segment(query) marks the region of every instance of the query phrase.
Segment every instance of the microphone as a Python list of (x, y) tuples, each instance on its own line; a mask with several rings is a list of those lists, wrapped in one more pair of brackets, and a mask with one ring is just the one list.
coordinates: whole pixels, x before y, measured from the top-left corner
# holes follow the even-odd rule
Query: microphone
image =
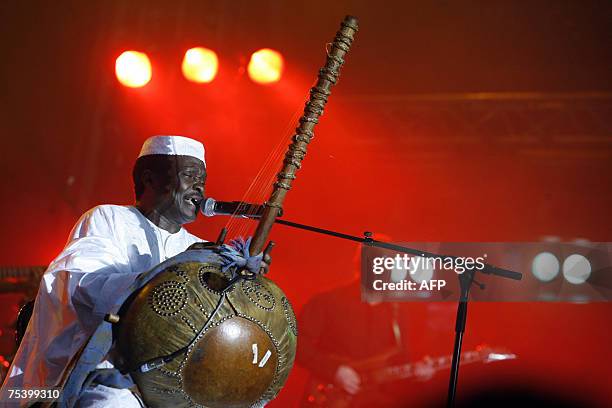
[[(200, 207), (201, 213), (208, 217), (219, 215), (226, 215), (245, 218), (260, 218), (263, 214), (265, 206), (237, 201), (227, 202), (217, 201), (212, 198), (207, 198)], [(282, 211), (279, 215), (282, 215)]]

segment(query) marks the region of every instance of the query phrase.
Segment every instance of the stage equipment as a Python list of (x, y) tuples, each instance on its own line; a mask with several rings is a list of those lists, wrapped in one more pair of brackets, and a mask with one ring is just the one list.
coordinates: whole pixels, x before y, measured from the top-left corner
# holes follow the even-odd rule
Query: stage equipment
[(221, 244), (222, 236), (217, 243), (196, 244), (194, 248), (164, 263), (165, 268), (124, 303), (119, 314), (119, 322), (113, 326), (117, 349), (124, 361), (119, 366), (123, 371), (131, 373), (148, 407), (238, 407), (261, 406), (279, 393), (287, 378), (294, 362), (297, 334), (295, 315), (284, 293), (270, 280), (254, 272), (247, 262), (262, 252), (270, 230), (306, 153), (307, 145), (314, 136), (313, 129), (322, 113), (358, 27), (356, 18), (347, 16), (329, 47), (325, 66), (320, 70), (317, 83), (312, 89), (292, 142), (288, 147), (283, 165), (250, 244), (237, 244), (246, 266), (225, 268), (229, 264), (223, 261), (233, 249)]
[(581, 284), (586, 282), (590, 276), (592, 271), (592, 266), (588, 259), (584, 256), (580, 254), (570, 254), (563, 262), (562, 267), (563, 275), (568, 282), (576, 285)]
[[(472, 284), (476, 284), (481, 289), (485, 289), (485, 285), (479, 283), (474, 280), (475, 269), (471, 269), (457, 275), (459, 280), (461, 291), (458, 306), (455, 328), (455, 335), (454, 350), (452, 359), (447, 402), (448, 407), (454, 406), (456, 392), (456, 388), (463, 336), (467, 317), (467, 311), (469, 296), (469, 292)], [(271, 221), (283, 225), (357, 242), (373, 247), (383, 248), (403, 253), (427, 257), (433, 257), (456, 258), (455, 256), (436, 254), (429, 252), (372, 239), (372, 232), (365, 231), (364, 237), (359, 237), (285, 220), (278, 219)], [(488, 264), (484, 264), (484, 268), (479, 272), (509, 279), (522, 280), (522, 273), (499, 268)], [(263, 225), (260, 223), (257, 229)]]
[(209, 83), (213, 81), (218, 71), (218, 58), (216, 53), (212, 50), (201, 47), (195, 47), (186, 51), (182, 64), (182, 72), (186, 79), (192, 82), (199, 83)]
[[(385, 390), (380, 385), (401, 380), (414, 379), (430, 376), (439, 371), (449, 369), (452, 356), (441, 356), (433, 357), (427, 356), (419, 361), (397, 365), (388, 364), (388, 355), (382, 355), (378, 358), (371, 358), (364, 360), (347, 360), (341, 362), (358, 371), (361, 381), (358, 393), (350, 394), (336, 384), (313, 376), (307, 382), (301, 406), (316, 408), (349, 408), (353, 406), (376, 406), (390, 397), (384, 394)], [(483, 345), (461, 354), (463, 365), (478, 363), (486, 364), (509, 360), (513, 360), (517, 358), (515, 354), (504, 348)]]
[(46, 266), (0, 266), (0, 293), (23, 293), (27, 298), (35, 296), (37, 291), (43, 274), (46, 269)]
[[(265, 206), (238, 201), (227, 202), (217, 201), (215, 199), (208, 197), (200, 206), (200, 210), (202, 214), (208, 217), (219, 215), (230, 215), (234, 217), (251, 218), (259, 218), (263, 213)], [(281, 210), (277, 216), (282, 216), (282, 212)]]
[(268, 84), (278, 82), (281, 78), (284, 66), (283, 56), (278, 52), (272, 49), (264, 48), (253, 53), (250, 59), (247, 69), (250, 78), (255, 82), (261, 84)]
[[(455, 404), (456, 388), (458, 379), (459, 363), (462, 344), (467, 318), (467, 311), (469, 298), (469, 294), (472, 284), (476, 284), (480, 289), (485, 290), (485, 285), (474, 281), (475, 269), (471, 269), (457, 275), (460, 283), (461, 293), (458, 305), (455, 327), (455, 333), (454, 350), (453, 354), (447, 399), (447, 407), (452, 408)], [(522, 280), (522, 274), (517, 272), (486, 266), (480, 273), (490, 274), (509, 279)]]
[(553, 253), (545, 251), (538, 254), (533, 258), (532, 263), (532, 273), (539, 281), (544, 282), (550, 282), (558, 276), (560, 269), (560, 264), (558, 259)]
[(145, 53), (134, 51), (125, 51), (116, 59), (115, 68), (116, 76), (119, 82), (126, 87), (137, 88), (145, 86), (151, 79), (152, 73), (151, 62)]

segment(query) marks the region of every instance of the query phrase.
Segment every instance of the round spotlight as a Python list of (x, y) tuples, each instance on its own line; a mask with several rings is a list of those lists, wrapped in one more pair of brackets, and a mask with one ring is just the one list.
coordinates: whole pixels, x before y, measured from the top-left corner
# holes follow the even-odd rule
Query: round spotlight
[(218, 70), (218, 58), (216, 53), (212, 50), (201, 47), (195, 47), (186, 51), (182, 64), (182, 72), (187, 80), (197, 83), (207, 83), (212, 82), (216, 75)]
[(592, 270), (591, 265), (587, 258), (582, 255), (578, 254), (572, 254), (565, 259), (562, 266), (563, 275), (567, 281), (573, 284), (581, 284), (585, 282), (590, 276)]
[(410, 269), (410, 277), (413, 281), (417, 283), (421, 283), (424, 281), (428, 281), (432, 279), (434, 272), (433, 266), (431, 262), (427, 262), (427, 258), (421, 257), (421, 260), (418, 264), (414, 271)]
[(135, 51), (125, 51), (116, 59), (115, 68), (116, 76), (119, 82), (125, 86), (135, 88), (141, 87), (147, 84), (151, 80), (152, 74), (152, 70), (150, 61), (147, 55), (143, 53)]
[(391, 270), (390, 280), (394, 282), (400, 282), (405, 279), (408, 273), (407, 271), (408, 270), (395, 268)]
[(535, 277), (540, 281), (545, 282), (549, 282), (556, 278), (559, 273), (560, 269), (560, 264), (558, 258), (553, 254), (549, 252), (542, 252), (535, 256), (532, 262), (532, 272)]
[(247, 68), (249, 76), (253, 81), (262, 84), (269, 84), (279, 81), (282, 75), (284, 64), (282, 55), (278, 52), (274, 50), (265, 48), (266, 49), (261, 49), (253, 53), (250, 60)]

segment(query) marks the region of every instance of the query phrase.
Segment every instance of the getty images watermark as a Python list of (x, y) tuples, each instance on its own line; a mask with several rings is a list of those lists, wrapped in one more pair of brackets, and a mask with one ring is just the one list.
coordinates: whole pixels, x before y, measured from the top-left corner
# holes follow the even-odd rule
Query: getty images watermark
[[(469, 271), (475, 270), (482, 271), (485, 267), (486, 254), (476, 258), (468, 257), (434, 256), (397, 254), (393, 257), (385, 256), (377, 256), (372, 259), (372, 274), (381, 276), (386, 272), (400, 276), (409, 274), (413, 277), (420, 271), (426, 272), (435, 270), (444, 271), (453, 271), (459, 274)], [(397, 281), (386, 282), (382, 279), (374, 279), (372, 283), (372, 288), (376, 291), (393, 290), (407, 290), (411, 291), (420, 290), (440, 290), (446, 286), (446, 279), (401, 279)]]
[[(555, 301), (584, 302), (612, 300), (612, 243), (550, 243), (544, 242), (530, 243), (402, 243), (396, 244), (411, 249), (409, 253), (363, 245), (361, 261), (362, 270), (361, 277), (362, 298), (366, 301), (456, 301), (460, 294), (460, 278), (469, 272), (476, 283), (471, 289), (470, 296), (472, 300), (491, 301)], [(516, 280), (490, 273), (492, 267), (522, 274), (522, 279)]]

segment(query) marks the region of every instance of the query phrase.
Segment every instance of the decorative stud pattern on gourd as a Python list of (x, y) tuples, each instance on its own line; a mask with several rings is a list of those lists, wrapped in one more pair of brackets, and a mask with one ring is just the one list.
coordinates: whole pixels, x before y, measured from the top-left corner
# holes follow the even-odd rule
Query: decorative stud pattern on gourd
[[(203, 265), (198, 271), (198, 279), (201, 285), (206, 289), (212, 293), (219, 295), (221, 295), (222, 291), (226, 288), (229, 283), (230, 279), (224, 274), (222, 274), (220, 268), (210, 265)], [(230, 293), (235, 289), (232, 287), (226, 292)]]
[(290, 303), (286, 297), (282, 297), (281, 301), (288, 324), (293, 334), (296, 336), (298, 335), (297, 323), (294, 311)]
[(186, 305), (188, 298), (187, 290), (184, 283), (173, 281), (166, 281), (154, 288), (149, 296), (149, 303), (152, 309), (158, 314), (162, 316), (173, 316), (179, 313)]
[(258, 307), (264, 310), (270, 311), (274, 309), (276, 301), (272, 293), (265, 287), (260, 283), (256, 281), (242, 281), (241, 288), (243, 292), (248, 298), (248, 299)]

